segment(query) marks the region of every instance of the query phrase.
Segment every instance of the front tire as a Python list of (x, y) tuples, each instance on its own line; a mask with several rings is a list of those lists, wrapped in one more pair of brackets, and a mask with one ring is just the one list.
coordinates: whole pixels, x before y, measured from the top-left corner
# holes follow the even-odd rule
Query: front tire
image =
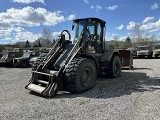
[(97, 75), (96, 67), (94, 62), (92, 60), (85, 58), (74, 58), (68, 66), (66, 70), (65, 77), (65, 83), (67, 91), (71, 92), (72, 93), (81, 93), (86, 91), (94, 87), (96, 83)]

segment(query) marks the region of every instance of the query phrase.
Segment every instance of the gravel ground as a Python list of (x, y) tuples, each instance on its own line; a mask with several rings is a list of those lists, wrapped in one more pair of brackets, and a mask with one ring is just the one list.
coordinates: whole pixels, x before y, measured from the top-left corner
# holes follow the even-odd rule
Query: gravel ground
[(159, 65), (160, 59), (134, 59), (134, 70), (123, 70), (122, 77), (114, 79), (99, 78), (96, 87), (91, 90), (81, 94), (72, 94), (66, 93), (60, 94), (52, 98), (45, 98), (38, 95), (31, 94), (24, 87), (28, 82), (31, 76), (31, 68), (22, 69), (18, 68), (0, 68), (0, 120), (54, 120), (68, 120), (72, 119), (85, 120), (100, 120), (104, 119), (109, 120), (160, 120), (160, 63)]

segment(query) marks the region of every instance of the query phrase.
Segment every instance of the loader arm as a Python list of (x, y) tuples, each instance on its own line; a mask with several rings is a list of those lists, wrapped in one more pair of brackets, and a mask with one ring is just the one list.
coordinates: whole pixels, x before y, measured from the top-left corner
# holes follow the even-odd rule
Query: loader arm
[(52, 48), (46, 56), (45, 58), (47, 58), (45, 60), (50, 58), (55, 51), (57, 47), (58, 47), (60, 43), (60, 38), (59, 41), (58, 39)]
[(44, 66), (43, 64), (42, 70), (43, 70), (48, 67), (48, 65), (50, 64), (50, 60), (51, 62), (54, 58), (55, 60), (55, 58), (58, 54), (58, 53), (62, 48), (63, 47), (58, 47), (52, 55), (46, 60)]
[(75, 56), (79, 51), (81, 48), (80, 44), (82, 40), (82, 38), (79, 38), (75, 44), (73, 48), (66, 59), (65, 63), (66, 67), (69, 63)]
[(37, 66), (38, 70), (37, 68), (38, 72), (40, 69), (41, 71), (48, 67), (48, 66), (53, 59), (56, 59), (54, 58), (58, 55), (59, 51), (62, 51), (65, 43), (65, 35), (63, 35), (63, 32), (67, 32), (69, 36), (69, 41), (71, 39), (70, 34), (67, 30), (63, 30), (60, 35), (60, 37), (56, 42), (45, 58), (43, 61), (43, 63), (39, 64), (38, 68)]

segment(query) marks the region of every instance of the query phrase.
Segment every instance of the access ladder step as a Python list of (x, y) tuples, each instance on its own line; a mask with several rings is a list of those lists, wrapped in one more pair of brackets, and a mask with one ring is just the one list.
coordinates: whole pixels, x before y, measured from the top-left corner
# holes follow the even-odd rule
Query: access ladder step
[(46, 84), (46, 86), (49, 82), (42, 80), (38, 80), (37, 79), (38, 83)]
[(45, 75), (50, 76), (51, 74), (46, 73), (42, 72), (32, 71), (33, 73)]
[(34, 91), (41, 94), (45, 89), (46, 88), (35, 84), (29, 84), (27, 88), (28, 89), (32, 91)]
[(45, 71), (47, 72), (44, 72), (32, 71), (33, 73), (38, 74), (47, 75), (48, 76), (55, 75), (59, 72), (58, 71), (48, 70)]

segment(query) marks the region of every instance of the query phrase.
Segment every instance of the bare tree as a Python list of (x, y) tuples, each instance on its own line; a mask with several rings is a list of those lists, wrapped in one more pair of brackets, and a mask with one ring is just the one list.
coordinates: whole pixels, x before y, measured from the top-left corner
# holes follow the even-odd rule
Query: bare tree
[(42, 37), (46, 40), (52, 40), (52, 31), (50, 29), (46, 28), (44, 28), (42, 33)]
[(144, 40), (143, 36), (144, 32), (145, 31), (140, 28), (141, 27), (140, 24), (136, 23), (134, 27), (131, 31), (131, 35), (133, 40), (136, 42), (143, 42)]
[(53, 45), (52, 41), (47, 39), (45, 41), (44, 39), (41, 43), (42, 46), (45, 47), (52, 47)]
[(118, 36), (116, 33), (114, 36), (113, 34), (113, 40), (115, 41), (115, 45), (114, 45), (117, 49), (119, 47)]
[(113, 40), (118, 41), (118, 35), (116, 34), (113, 35)]
[(42, 46), (47, 47), (52, 47), (53, 45), (52, 41), (53, 43), (52, 38), (52, 31), (50, 29), (46, 28), (44, 28), (42, 34), (42, 36), (44, 39), (41, 44)]
[(149, 38), (150, 41), (154, 42), (156, 38), (154, 34), (152, 34)]
[(152, 45), (156, 40), (154, 39), (156, 39), (154, 34), (150, 35), (148, 35), (147, 38), (148, 42), (147, 40), (148, 44)]

